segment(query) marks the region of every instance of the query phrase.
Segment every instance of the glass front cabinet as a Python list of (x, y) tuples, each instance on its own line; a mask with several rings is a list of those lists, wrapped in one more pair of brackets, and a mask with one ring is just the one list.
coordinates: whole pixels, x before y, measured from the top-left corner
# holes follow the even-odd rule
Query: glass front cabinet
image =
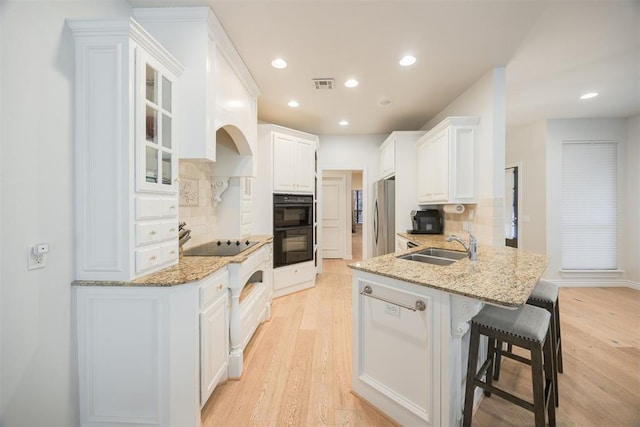
[(137, 191), (166, 192), (177, 192), (177, 151), (175, 145), (176, 128), (175, 123), (176, 78), (171, 73), (164, 69), (146, 53), (142, 52), (140, 56), (140, 63), (139, 76), (144, 76), (144, 85), (139, 85), (138, 99), (142, 100), (138, 104), (137, 116), (145, 118), (137, 129), (138, 153), (136, 185)]
[(76, 280), (128, 281), (178, 263), (178, 139), (176, 135), (178, 116), (178, 79), (184, 67), (136, 22), (129, 18), (95, 18), (90, 19), (66, 20), (75, 40), (76, 68), (76, 129), (75, 133), (76, 201)]

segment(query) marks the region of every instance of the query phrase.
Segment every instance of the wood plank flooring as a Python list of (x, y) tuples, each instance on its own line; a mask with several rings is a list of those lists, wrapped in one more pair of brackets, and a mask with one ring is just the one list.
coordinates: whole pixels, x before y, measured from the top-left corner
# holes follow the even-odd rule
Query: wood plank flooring
[[(324, 260), (324, 272), (318, 276), (316, 288), (273, 300), (272, 320), (260, 326), (245, 352), (245, 371), (240, 381), (230, 381), (218, 387), (202, 412), (203, 426), (309, 426), (313, 425), (350, 426), (390, 426), (395, 424), (351, 394), (351, 275), (345, 260)], [(560, 375), (560, 406), (557, 411), (557, 426), (640, 426), (640, 292), (625, 288), (562, 288), (560, 296), (564, 362), (565, 373)], [(533, 414), (494, 396), (483, 400), (474, 417), (473, 426), (533, 426)], [(505, 358), (501, 372), (500, 386), (517, 392), (525, 398), (531, 397), (528, 367)]]

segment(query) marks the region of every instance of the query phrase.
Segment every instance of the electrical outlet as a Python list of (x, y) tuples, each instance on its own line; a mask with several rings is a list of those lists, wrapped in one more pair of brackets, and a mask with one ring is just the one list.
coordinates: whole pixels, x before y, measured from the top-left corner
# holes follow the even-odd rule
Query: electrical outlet
[(40, 254), (36, 254), (37, 250), (37, 246), (33, 246), (28, 248), (28, 270), (32, 270), (46, 267), (46, 254), (42, 253)]

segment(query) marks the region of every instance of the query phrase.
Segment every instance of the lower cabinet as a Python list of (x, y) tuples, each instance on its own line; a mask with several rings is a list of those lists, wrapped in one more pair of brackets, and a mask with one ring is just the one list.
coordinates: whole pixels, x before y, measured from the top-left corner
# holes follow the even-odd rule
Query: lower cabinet
[(218, 384), (228, 379), (229, 351), (229, 294), (228, 290), (229, 280), (229, 275), (226, 271), (217, 273), (212, 277), (204, 280), (200, 287), (200, 301), (201, 305), (200, 320), (200, 406), (204, 406)]
[(157, 426), (200, 426), (199, 321), (198, 283), (189, 283), (182, 285), (163, 287), (103, 286), (72, 286), (72, 294), (75, 311), (74, 321), (77, 333), (80, 417), (79, 425), (85, 427), (130, 426), (134, 425)]
[(316, 267), (314, 261), (303, 262), (287, 266), (275, 268), (273, 271), (273, 298), (282, 296), (305, 289), (311, 288), (315, 285)]
[[(435, 332), (441, 327), (439, 314), (440, 298), (437, 292), (418, 292), (410, 288), (401, 289), (378, 281), (369, 280), (357, 282), (354, 286), (354, 312), (358, 314), (353, 320), (358, 329), (353, 338), (353, 351), (358, 361), (353, 367), (353, 391), (403, 425), (442, 425), (440, 415), (440, 373), (439, 344)], [(405, 307), (416, 307), (416, 301), (421, 301), (422, 310), (414, 310)]]
[(217, 385), (228, 378), (229, 354), (229, 274), (226, 266), (200, 281), (172, 286), (72, 286), (72, 295), (75, 314), (73, 321), (77, 332), (80, 412), (80, 425), (87, 427), (130, 426), (134, 425), (196, 427), (201, 425), (201, 409)]

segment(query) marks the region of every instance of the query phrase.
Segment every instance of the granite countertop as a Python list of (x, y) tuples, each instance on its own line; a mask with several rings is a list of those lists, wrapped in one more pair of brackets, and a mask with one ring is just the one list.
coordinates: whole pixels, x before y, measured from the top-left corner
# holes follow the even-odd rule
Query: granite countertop
[(497, 247), (478, 245), (478, 261), (470, 261), (467, 257), (447, 266), (440, 266), (396, 258), (400, 255), (417, 252), (430, 247), (461, 251), (463, 247), (457, 242), (446, 242), (446, 235), (418, 235), (399, 233), (400, 236), (419, 245), (418, 247), (353, 263), (348, 266), (352, 269), (376, 274), (464, 296), (507, 307), (518, 307), (526, 302), (532, 290), (548, 265), (548, 258), (544, 255), (534, 253), (508, 247)]
[(248, 240), (257, 241), (258, 243), (240, 254), (235, 256), (184, 256), (180, 257), (178, 264), (138, 278), (131, 281), (97, 281), (77, 280), (73, 282), (73, 286), (113, 286), (136, 287), (168, 287), (187, 283), (197, 281), (217, 271), (231, 263), (241, 263), (247, 260), (248, 256), (259, 249), (266, 244), (273, 241), (273, 236), (250, 236)]

